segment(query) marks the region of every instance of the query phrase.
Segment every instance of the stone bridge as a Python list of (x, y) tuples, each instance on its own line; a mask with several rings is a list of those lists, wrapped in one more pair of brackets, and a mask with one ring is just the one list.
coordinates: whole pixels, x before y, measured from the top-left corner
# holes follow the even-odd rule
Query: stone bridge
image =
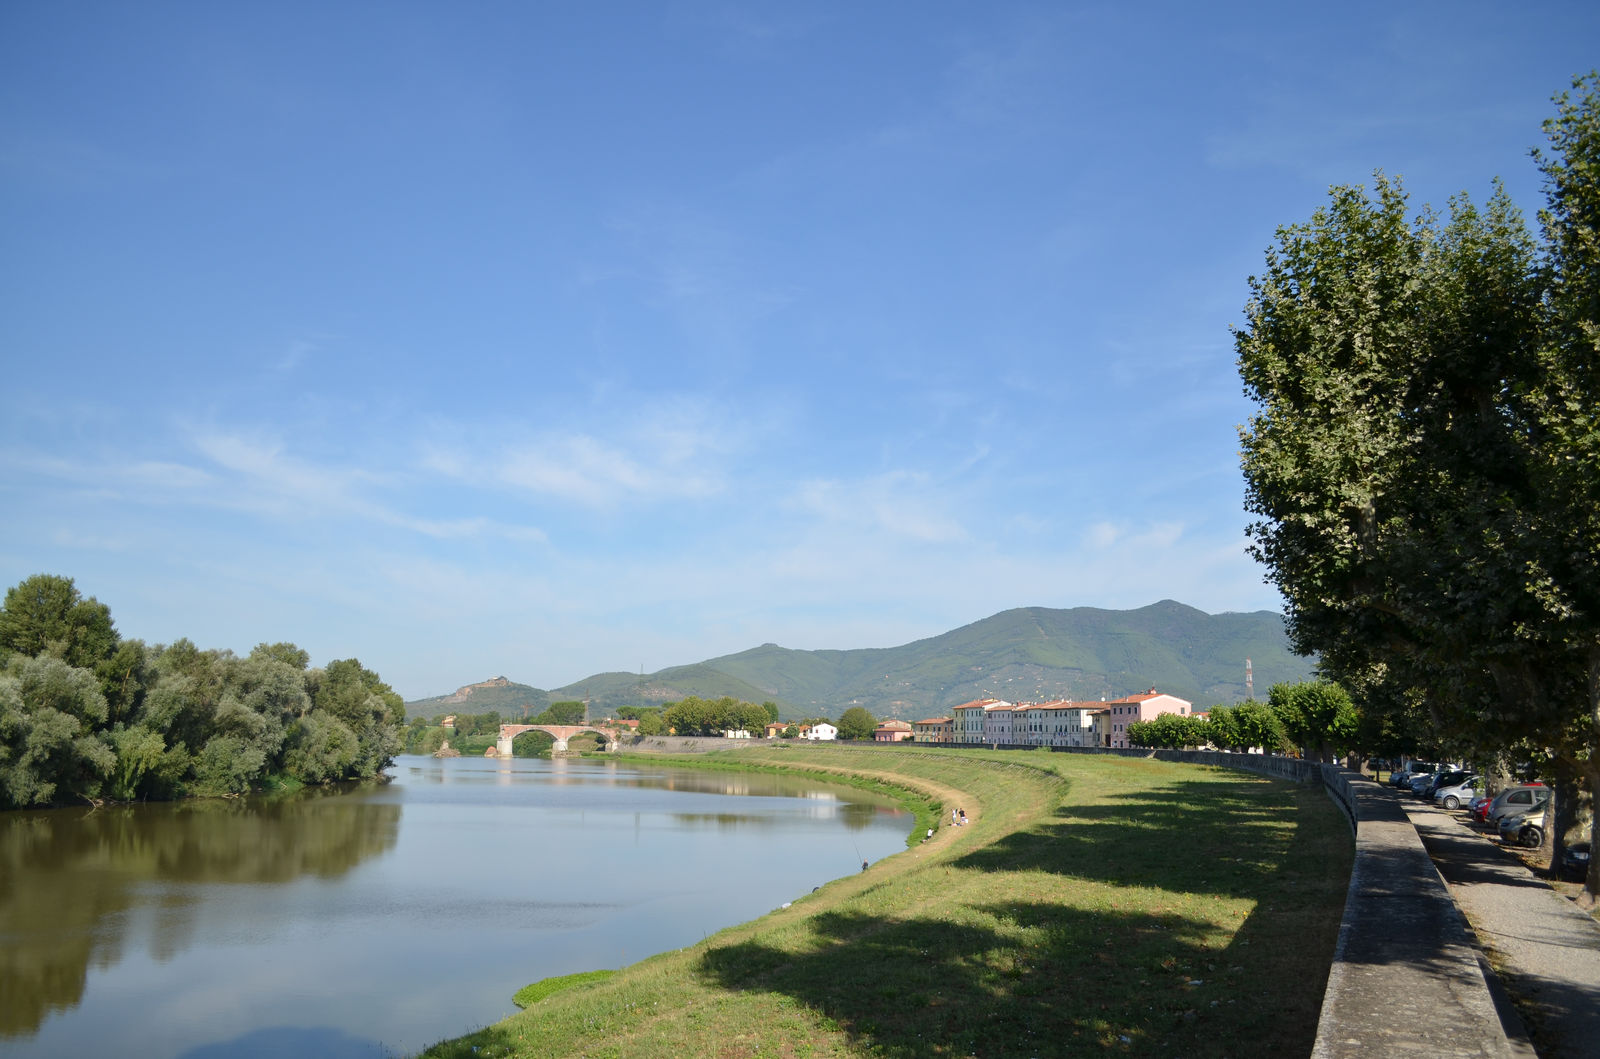
[(603, 728), (587, 725), (502, 724), (499, 729), (497, 756), (501, 758), (513, 757), (512, 742), (517, 735), (530, 730), (544, 731), (554, 738), (553, 753), (567, 752), (570, 737), (580, 732), (588, 731), (598, 733), (605, 738), (608, 749), (615, 750), (618, 746), (617, 733)]

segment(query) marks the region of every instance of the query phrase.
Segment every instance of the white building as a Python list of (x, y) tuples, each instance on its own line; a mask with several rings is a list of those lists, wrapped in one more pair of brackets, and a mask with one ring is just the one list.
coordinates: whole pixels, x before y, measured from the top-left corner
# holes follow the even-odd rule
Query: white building
[(836, 740), (838, 735), (838, 729), (829, 723), (822, 722), (810, 727), (804, 734), (802, 738), (819, 741), (827, 741)]

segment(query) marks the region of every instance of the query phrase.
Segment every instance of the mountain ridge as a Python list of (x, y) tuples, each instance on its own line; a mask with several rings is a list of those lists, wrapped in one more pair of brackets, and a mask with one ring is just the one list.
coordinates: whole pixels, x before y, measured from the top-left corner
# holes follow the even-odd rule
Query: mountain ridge
[[(472, 684), (470, 712), (478, 712), (502, 692), (521, 709), (546, 705), (552, 699), (586, 699), (597, 714), (625, 705), (650, 705), (693, 695), (777, 702), (781, 717), (834, 716), (858, 704), (880, 718), (919, 719), (969, 700), (992, 696), (1013, 701), (1114, 698), (1154, 687), (1204, 706), (1237, 702), (1245, 697), (1245, 659), (1252, 659), (1261, 696), (1273, 682), (1306, 680), (1314, 676), (1314, 661), (1291, 653), (1281, 614), (1271, 611), (1207, 613), (1175, 600), (1163, 600), (1135, 610), (1026, 607), (1010, 609), (931, 637), (888, 648), (801, 650), (768, 643), (733, 654), (644, 674), (602, 672), (548, 692), (526, 685), (488, 688)], [(406, 704), (411, 715), (445, 702), (466, 707), (462, 699), (441, 696)]]

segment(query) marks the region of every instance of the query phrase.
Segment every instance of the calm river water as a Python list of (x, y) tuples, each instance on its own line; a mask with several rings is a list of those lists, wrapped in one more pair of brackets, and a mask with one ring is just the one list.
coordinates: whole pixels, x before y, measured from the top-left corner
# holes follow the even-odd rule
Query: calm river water
[(233, 801), (0, 814), (0, 1054), (7, 1056), (103, 1056), (202, 1059), (279, 1056), (374, 1057), (404, 1055), (510, 1014), (512, 992), (539, 977), (624, 965), (762, 914), (826, 881), (901, 849), (913, 819), (893, 806), (859, 793), (790, 777), (645, 768), (602, 761), (402, 757), (388, 785), (264, 804)]

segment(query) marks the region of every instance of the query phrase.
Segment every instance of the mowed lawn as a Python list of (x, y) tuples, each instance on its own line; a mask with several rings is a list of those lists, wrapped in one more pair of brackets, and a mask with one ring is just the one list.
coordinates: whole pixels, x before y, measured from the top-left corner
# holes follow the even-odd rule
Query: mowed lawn
[[(556, 992), (507, 1020), (429, 1051), (429, 1056), (1019, 1056), (1124, 1054), (1180, 1057), (1309, 1055), (1349, 876), (1353, 843), (1348, 826), (1321, 791), (1221, 769), (1100, 755), (841, 746), (738, 751), (732, 761), (864, 774), (912, 788), (945, 803), (944, 822), (934, 839), (795, 901), (792, 907), (714, 935), (701, 944), (623, 968), (615, 976)], [(964, 806), (973, 823), (961, 829), (947, 826), (949, 806)], [(507, 982), (508, 995), (527, 983)]]

